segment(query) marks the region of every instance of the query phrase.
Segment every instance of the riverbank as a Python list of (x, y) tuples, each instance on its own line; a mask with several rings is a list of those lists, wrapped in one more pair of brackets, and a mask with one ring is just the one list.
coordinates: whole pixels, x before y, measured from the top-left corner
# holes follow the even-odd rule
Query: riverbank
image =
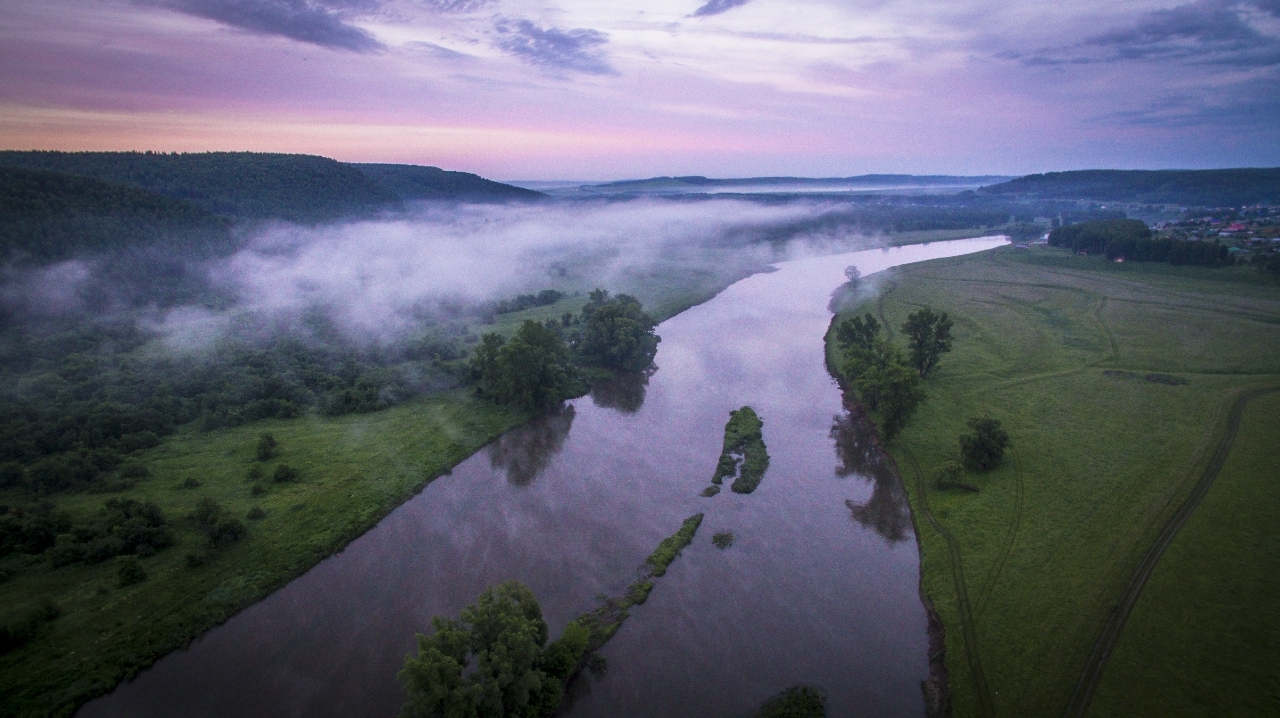
[[(1008, 249), (892, 270), (881, 281), (882, 297), (852, 310), (879, 312), (889, 328), (899, 328), (908, 313), (927, 304), (955, 319), (955, 347), (925, 383), (929, 398), (889, 451), (902, 469), (920, 532), (923, 585), (947, 628), (946, 645), (955, 715), (1060, 715), (1116, 599), (1143, 554), (1201, 474), (1225, 425), (1227, 407), (1243, 391), (1280, 382), (1280, 365), (1270, 348), (1280, 343), (1280, 290), (1245, 268), (1206, 270), (1072, 257), (1051, 249)], [(955, 458), (966, 419), (983, 414), (1002, 420), (1013, 441), (1010, 456), (994, 471), (964, 477), (981, 491), (938, 490), (928, 478), (936, 465)], [(1231, 612), (1219, 612), (1202, 630), (1224, 630)], [(1265, 606), (1245, 605), (1236, 611), (1263, 613)]]
[[(233, 429), (202, 433), (190, 428), (145, 454), (152, 475), (126, 491), (112, 494), (73, 494), (57, 504), (76, 521), (93, 519), (108, 498), (155, 502), (169, 520), (176, 536), (175, 544), (142, 561), (147, 579), (129, 586), (119, 586), (116, 561), (55, 569), (32, 565), (0, 585), (0, 600), (8, 623), (37, 609), (42, 602), (52, 600), (62, 615), (37, 632), (30, 642), (0, 658), (5, 687), (0, 711), (6, 715), (67, 715), (87, 699), (107, 692), (120, 682), (274, 591), (359, 536), (420, 489), (506, 431), (527, 421), (531, 415), (495, 407), (458, 390), (371, 414), (261, 422)], [(248, 528), (245, 537), (221, 549), (205, 550), (206, 538), (190, 516), (201, 499), (211, 499)], [(270, 432), (278, 443), (278, 455), (265, 464), (255, 459), (256, 444), (262, 432)], [(287, 464), (298, 472), (297, 482), (271, 483), (271, 468)], [(256, 496), (251, 470), (267, 466), (266, 492)], [(205, 551), (205, 563), (191, 566), (186, 554)]]

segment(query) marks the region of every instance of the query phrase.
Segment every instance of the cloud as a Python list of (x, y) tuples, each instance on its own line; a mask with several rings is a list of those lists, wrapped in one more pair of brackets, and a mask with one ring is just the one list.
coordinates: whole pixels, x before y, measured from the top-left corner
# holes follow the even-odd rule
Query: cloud
[(1183, 60), (1191, 64), (1214, 64), (1247, 67), (1265, 67), (1280, 64), (1280, 37), (1262, 32), (1251, 21), (1255, 10), (1280, 18), (1280, 0), (1199, 0), (1186, 4), (1145, 13), (1133, 24), (1094, 35), (1068, 47), (1044, 49), (1031, 53), (1008, 52), (997, 55), (1002, 58), (1019, 60), (1028, 65), (1053, 65), (1142, 60)]
[(494, 0), (424, 0), (424, 4), (429, 8), (437, 12), (444, 13), (466, 13), (473, 12), (489, 5), (493, 4)]
[(562, 30), (552, 27), (542, 28), (527, 20), (510, 21), (500, 20), (494, 27), (500, 36), (496, 44), (504, 51), (528, 63), (546, 68), (601, 75), (617, 74), (604, 58), (599, 48), (608, 42), (608, 34), (592, 29), (580, 29)]
[(378, 0), (155, 0), (155, 4), (187, 14), (213, 20), (238, 28), (266, 35), (276, 35), (329, 48), (364, 53), (382, 50), (385, 46), (367, 31), (347, 23), (344, 18), (353, 11), (368, 11), (378, 8)]
[(720, 14), (732, 9), (746, 4), (750, 0), (708, 0), (705, 4), (698, 8), (692, 15), (694, 17), (706, 17)]

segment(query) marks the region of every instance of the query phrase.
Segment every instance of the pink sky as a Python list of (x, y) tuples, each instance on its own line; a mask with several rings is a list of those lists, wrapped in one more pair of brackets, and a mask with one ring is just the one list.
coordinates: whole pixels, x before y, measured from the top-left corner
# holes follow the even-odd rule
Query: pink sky
[(1126, 168), (1280, 165), (1280, 12), (1278, 0), (1046, 4), (1039, 2), (785, 2), (769, 0), (653, 1), (641, 3), (529, 2), (510, 0), (0, 0), (0, 148), (16, 149), (306, 152), (344, 160), (429, 164), (504, 179), (611, 179), (669, 174), (842, 176), (872, 172), (1007, 174), (1092, 167)]

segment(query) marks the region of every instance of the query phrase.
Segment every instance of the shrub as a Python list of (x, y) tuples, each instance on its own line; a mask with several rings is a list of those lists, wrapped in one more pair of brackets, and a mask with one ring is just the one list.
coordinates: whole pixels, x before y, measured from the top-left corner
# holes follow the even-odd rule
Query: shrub
[(297, 471), (287, 464), (282, 464), (277, 466), (272, 476), (273, 481), (280, 483), (293, 482), (299, 480), (299, 475)]
[(199, 488), (202, 486), (202, 482), (194, 478), (188, 477), (179, 486), (180, 488), (189, 490)]
[(256, 481), (264, 477), (264, 472), (261, 466), (257, 464), (253, 464), (247, 471), (247, 478), (251, 481)]
[(124, 465), (119, 471), (119, 476), (124, 479), (142, 479), (149, 478), (151, 475), (149, 468), (141, 463), (134, 462)]
[(117, 577), (118, 585), (122, 588), (142, 582), (148, 577), (140, 562), (136, 556), (124, 556), (118, 559)]
[(720, 532), (713, 535), (712, 542), (718, 549), (726, 549), (733, 545), (736, 538), (732, 532)]
[(259, 520), (265, 517), (267, 515), (260, 506), (253, 506), (246, 515), (249, 520)]
[(278, 452), (278, 445), (277, 441), (271, 433), (265, 433), (260, 436), (256, 445), (255, 456), (259, 462), (263, 462), (268, 461), (276, 456)]
[(220, 520), (215, 524), (205, 528), (211, 548), (220, 548), (240, 540), (247, 532), (247, 527), (238, 519), (227, 517)]
[(251, 488), (251, 495), (255, 497), (263, 496), (268, 493), (267, 487), (260, 483), (254, 483)]
[(967, 423), (974, 433), (969, 435), (963, 435), (959, 438), (961, 461), (966, 469), (977, 471), (984, 471), (992, 469), (1002, 461), (1005, 448), (1010, 444), (1009, 435), (1001, 428), (1001, 421), (988, 417), (970, 418)]
[(826, 698), (820, 688), (798, 685), (787, 689), (780, 694), (766, 701), (755, 715), (755, 718), (821, 718), (826, 715)]

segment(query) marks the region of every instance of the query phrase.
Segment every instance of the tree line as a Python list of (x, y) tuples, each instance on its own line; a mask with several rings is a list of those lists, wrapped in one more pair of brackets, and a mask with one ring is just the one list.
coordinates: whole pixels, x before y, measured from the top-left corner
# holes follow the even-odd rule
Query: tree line
[(1067, 248), (1076, 253), (1083, 252), (1093, 255), (1102, 255), (1109, 259), (1123, 258), (1127, 261), (1167, 262), (1174, 265), (1188, 265), (1214, 267), (1227, 263), (1229, 259), (1228, 247), (1217, 242), (1157, 238), (1142, 220), (1118, 219), (1086, 222), (1059, 227), (1050, 232), (1048, 242), (1050, 246)]

